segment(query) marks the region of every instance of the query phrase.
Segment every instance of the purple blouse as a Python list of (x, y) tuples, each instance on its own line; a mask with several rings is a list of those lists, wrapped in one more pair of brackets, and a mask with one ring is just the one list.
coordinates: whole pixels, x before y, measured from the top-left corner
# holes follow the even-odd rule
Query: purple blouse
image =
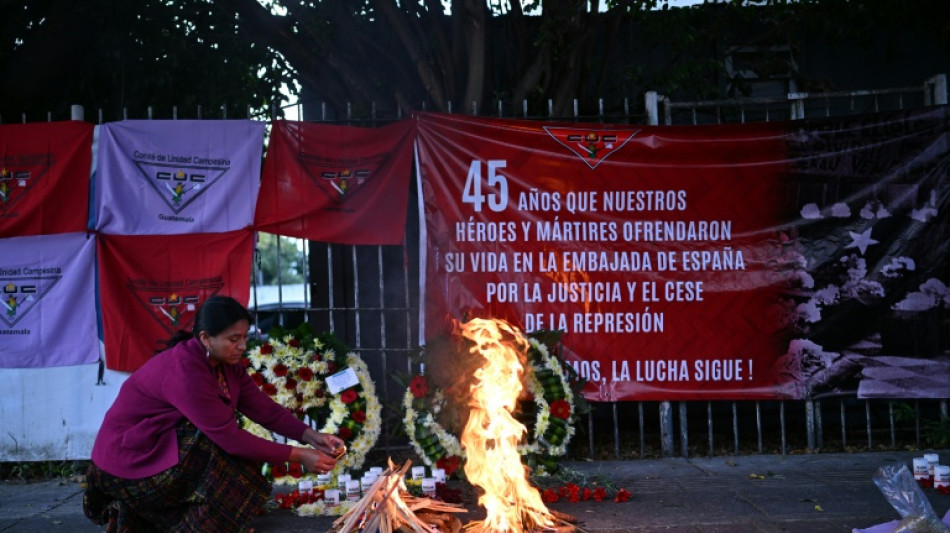
[(235, 410), (275, 433), (299, 441), (308, 426), (260, 390), (250, 378), (242, 365), (225, 365), (224, 370), (231, 398), (227, 397), (218, 382), (213, 368), (207, 360), (205, 350), (198, 339), (192, 338), (158, 354), (130, 376), (122, 386), (117, 398), (106, 414), (92, 450), (92, 461), (106, 472), (121, 478), (138, 479), (159, 473), (177, 464), (179, 455), (175, 427), (186, 418), (227, 453), (254, 460), (273, 462), (288, 461), (292, 446), (262, 439), (239, 428), (236, 421)]

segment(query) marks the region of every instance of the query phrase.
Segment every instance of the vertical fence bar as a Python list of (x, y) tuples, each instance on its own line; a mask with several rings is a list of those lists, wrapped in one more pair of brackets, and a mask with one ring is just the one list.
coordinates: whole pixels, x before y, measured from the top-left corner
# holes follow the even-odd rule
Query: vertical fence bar
[(739, 456), (739, 439), (738, 422), (737, 403), (734, 401), (732, 401), (732, 416), (733, 426), (734, 448), (734, 455)]
[(84, 107), (81, 105), (72, 105), (70, 109), (71, 120), (82, 121), (85, 119)]
[(592, 408), (588, 415), (588, 430), (589, 450), (588, 457), (590, 460), (594, 460), (594, 449), (595, 445), (594, 438), (594, 429), (593, 412)]
[(661, 440), (661, 452), (663, 457), (669, 457), (673, 456), (673, 431), (672, 408), (669, 401), (661, 401), (659, 405), (659, 413)]
[(528, 118), (528, 102), (525, 98), (522, 102), (522, 110), (523, 116), (524, 118)]
[(915, 432), (916, 446), (919, 450), (920, 446), (921, 436), (920, 419), (920, 415), (919, 400), (914, 400), (915, 424)]
[[(380, 353), (382, 372), (383, 376), (389, 376), (387, 360), (389, 352), (386, 331), (386, 319), (385, 294), (383, 251), (382, 245), (377, 245), (378, 290), (379, 294), (378, 306), (380, 310), (379, 317)], [(390, 398), (389, 391), (389, 379), (383, 379), (383, 398)], [(391, 431), (386, 431), (384, 427), (384, 447), (388, 449), (390, 446), (390, 437)], [(386, 424), (385, 416), (382, 423)]]
[(758, 453), (761, 454), (763, 453), (763, 436), (762, 421), (760, 401), (756, 399), (755, 404), (756, 417), (757, 435)]
[(361, 330), (360, 309), (360, 288), (357, 246), (351, 244), (350, 248), (352, 265), (351, 272), (353, 272), (353, 301), (352, 306), (354, 323), (355, 349), (356, 353), (363, 357), (362, 348)]
[(620, 445), (619, 422), (618, 411), (617, 407), (617, 403), (615, 400), (612, 405), (614, 428), (614, 454), (616, 459), (620, 459)]
[(679, 404), (680, 438), (681, 442), (681, 455), (685, 458), (689, 457), (688, 434), (688, 423), (687, 410), (688, 406), (686, 401), (680, 401)]
[(806, 423), (807, 446), (809, 450), (816, 450), (815, 424), (814, 401), (810, 399), (805, 401)]
[(712, 401), (707, 401), (707, 419), (708, 441), (708, 453), (710, 457), (714, 457), (714, 431), (713, 426), (712, 405)]
[(896, 440), (895, 421), (893, 405), (893, 401), (888, 399), (888, 413), (890, 433), (891, 446), (892, 448), (896, 446)]
[(847, 447), (846, 432), (847, 425), (846, 424), (846, 416), (845, 401), (843, 398), (840, 403), (840, 411), (841, 433), (841, 440), (843, 452)]
[(639, 428), (640, 450), (640, 456), (641, 460), (644, 457), (646, 444), (645, 443), (645, 428), (644, 411), (643, 402), (638, 402), (638, 422)]
[(780, 403), (780, 414), (781, 442), (782, 456), (787, 454), (786, 422), (785, 411), (785, 402), (783, 399)]
[(816, 449), (821, 450), (823, 447), (823, 421), (822, 414), (821, 401), (816, 399), (815, 404), (815, 416), (816, 438)]
[(871, 413), (870, 404), (869, 400), (865, 400), (866, 427), (867, 433), (867, 444), (868, 450), (872, 450), (872, 434)]

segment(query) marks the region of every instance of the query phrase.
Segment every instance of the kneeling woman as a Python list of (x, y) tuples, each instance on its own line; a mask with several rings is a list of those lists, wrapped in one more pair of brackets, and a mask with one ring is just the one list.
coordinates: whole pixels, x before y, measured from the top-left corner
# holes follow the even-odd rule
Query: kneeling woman
[[(182, 331), (168, 342), (169, 348), (159, 353), (128, 378), (108, 412), (95, 440), (83, 506), (87, 517), (111, 532), (248, 532), (250, 521), (262, 511), (272, 488), (261, 472), (261, 462), (299, 461), (309, 472), (328, 472), (345, 449), (339, 437), (314, 431), (260, 390), (249, 377), (240, 361), (245, 350), (250, 318), (248, 311), (233, 298), (217, 296), (209, 298), (197, 311), (192, 333)], [(265, 440), (238, 428), (236, 411), (275, 433), (314, 447), (297, 447)]]

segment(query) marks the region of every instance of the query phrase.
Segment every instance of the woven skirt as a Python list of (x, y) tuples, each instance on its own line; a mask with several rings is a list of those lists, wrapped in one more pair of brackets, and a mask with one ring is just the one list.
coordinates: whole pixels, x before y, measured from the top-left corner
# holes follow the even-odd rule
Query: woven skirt
[(260, 463), (237, 457), (226, 453), (190, 423), (184, 423), (177, 428), (179, 451), (179, 464), (171, 468), (148, 478), (130, 480), (112, 476), (91, 463), (87, 473), (83, 504), (85, 515), (97, 525), (107, 525), (106, 531), (110, 533), (191, 532), (214, 533), (238, 533), (246, 530), (252, 519), (262, 513), (270, 495), (272, 485), (262, 476)]

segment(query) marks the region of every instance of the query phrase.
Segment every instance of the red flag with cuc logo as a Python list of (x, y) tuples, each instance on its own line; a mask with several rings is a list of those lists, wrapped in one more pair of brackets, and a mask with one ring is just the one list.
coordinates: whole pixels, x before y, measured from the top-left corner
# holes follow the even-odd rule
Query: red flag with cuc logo
[(83, 232), (87, 229), (92, 141), (94, 126), (83, 121), (58, 122), (0, 125), (0, 237), (8, 237)]
[(260, 231), (320, 241), (347, 244), (397, 244), (403, 242), (410, 184), (414, 127), (412, 120), (403, 121), (378, 128), (364, 128), (289, 121), (274, 122), (265, 162), (254, 225)]
[(100, 234), (98, 250), (106, 364), (109, 369), (132, 372), (141, 366), (179, 330), (191, 331), (197, 309), (209, 297), (217, 294), (231, 296), (246, 306), (250, 289), (250, 273), (253, 245), (253, 233), (247, 229), (223, 233), (168, 236), (124, 236)]

